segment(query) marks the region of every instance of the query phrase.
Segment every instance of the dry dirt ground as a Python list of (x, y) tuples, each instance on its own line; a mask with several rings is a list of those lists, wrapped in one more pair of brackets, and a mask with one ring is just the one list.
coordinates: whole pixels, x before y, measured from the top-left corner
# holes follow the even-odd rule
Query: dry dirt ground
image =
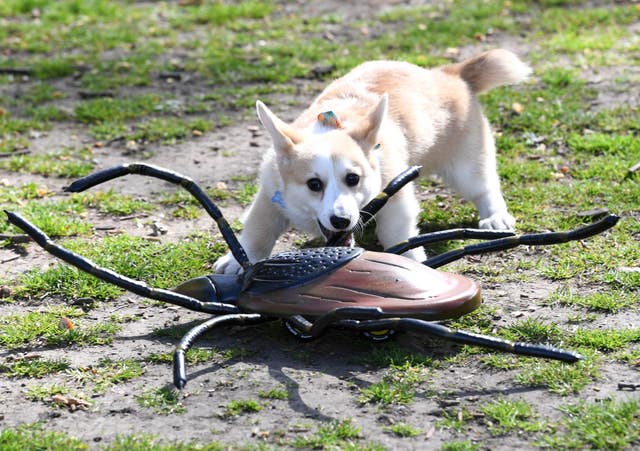
[[(294, 438), (312, 434), (324, 423), (349, 420), (362, 430), (358, 446), (378, 444), (390, 449), (436, 449), (453, 440), (469, 440), (489, 449), (519, 449), (532, 447), (527, 433), (492, 437), (478, 407), (496, 399), (524, 400), (533, 405), (540, 416), (552, 423), (560, 417), (558, 407), (572, 401), (544, 389), (515, 383), (513, 371), (495, 371), (478, 363), (448, 364), (445, 358), (455, 355), (460, 348), (421, 336), (402, 334), (395, 339), (397, 347), (433, 358), (441, 367), (428, 370), (428, 378), (416, 388), (415, 400), (407, 405), (379, 406), (359, 403), (360, 389), (381, 381), (390, 369), (368, 363), (373, 346), (350, 333), (337, 331), (307, 343), (299, 342), (275, 323), (249, 327), (230, 327), (211, 332), (201, 344), (222, 350), (247, 351), (227, 361), (214, 361), (188, 366), (189, 382), (179, 401), (186, 411), (180, 414), (161, 415), (137, 403), (135, 394), (171, 386), (171, 368), (164, 364), (145, 363), (143, 376), (114, 386), (91, 400), (91, 408), (74, 412), (27, 400), (24, 394), (31, 381), (0, 377), (0, 429), (33, 422), (43, 422), (47, 430), (63, 431), (98, 448), (113, 441), (118, 434), (152, 434), (164, 441), (219, 442), (230, 447), (291, 444)], [(249, 129), (258, 122), (239, 118), (233, 124), (174, 145), (153, 145), (153, 155), (146, 161), (187, 174), (206, 187), (225, 181), (233, 190), (232, 176), (255, 175), (263, 151), (269, 144), (266, 134)], [(127, 358), (142, 359), (153, 352), (164, 353), (172, 349), (177, 339), (155, 336), (151, 331), (204, 319), (204, 315), (144, 302), (136, 296), (126, 294), (91, 311), (89, 319), (104, 320), (114, 314), (140, 319), (125, 323), (113, 343), (108, 346), (28, 349), (23, 352), (50, 358), (66, 357), (74, 368), (94, 364), (101, 358), (122, 359)], [(528, 283), (483, 284), (486, 302), (497, 309), (493, 317), (497, 327), (530, 315), (547, 322), (572, 313), (568, 308), (542, 306), (538, 303), (558, 286), (533, 274)], [(129, 234), (148, 235), (150, 231), (145, 224), (157, 218), (169, 231), (159, 239), (172, 242), (196, 230), (216, 230), (206, 216), (193, 221), (173, 219), (160, 209), (142, 223), (99, 217), (91, 218), (95, 225), (110, 226)], [(616, 362), (603, 368), (599, 377), (579, 394), (580, 399), (591, 401), (611, 397), (620, 401), (638, 394), (618, 391), (618, 382), (638, 380), (637, 371)], [(363, 18), (397, 2), (325, 2), (291, 2), (285, 8), (306, 8), (309, 16), (331, 11)], [(56, 147), (61, 142), (75, 148), (94, 141), (80, 129), (69, 123), (66, 128), (56, 128), (32, 140), (32, 152)], [(110, 186), (117, 192), (140, 195), (152, 202), (159, 193), (174, 189), (167, 184), (138, 176), (112, 182)], [(8, 279), (30, 268), (54, 265), (55, 260), (31, 244), (26, 255), (1, 266)], [(298, 82), (297, 94), (290, 95), (278, 110), (285, 119), (293, 118), (322, 86), (310, 80)], [(93, 149), (98, 169), (132, 160), (119, 142)], [(445, 410), (471, 413), (470, 425), (463, 434), (438, 425)], [(60, 190), (67, 180), (3, 172), (0, 176), (16, 184), (28, 181), (43, 182), (53, 191)], [(263, 406), (262, 411), (229, 417), (223, 415), (230, 400), (258, 400)], [(61, 302), (45, 297), (37, 302), (0, 305), (2, 315), (25, 312)], [(394, 423), (405, 423), (423, 430), (416, 438), (401, 438), (385, 430)], [(494, 36), (481, 47), (507, 45), (522, 50), (518, 37)], [(204, 81), (192, 80), (190, 85), (174, 87), (176, 94), (188, 95), (207, 89)], [(260, 399), (256, 394), (276, 388), (287, 390), (288, 399)], [(618, 324), (640, 325), (636, 311), (610, 318)], [(227, 218), (237, 219), (243, 208), (229, 201), (221, 207)], [(68, 375), (60, 374), (38, 382), (49, 384), (69, 384)], [(279, 242), (279, 249), (291, 248), (298, 237), (293, 231)], [(15, 255), (10, 248), (1, 248), (0, 261), (11, 260)], [(3, 359), (15, 351), (0, 350)], [(462, 54), (472, 53), (476, 48), (462, 48)], [(621, 100), (606, 98), (607, 103)]]

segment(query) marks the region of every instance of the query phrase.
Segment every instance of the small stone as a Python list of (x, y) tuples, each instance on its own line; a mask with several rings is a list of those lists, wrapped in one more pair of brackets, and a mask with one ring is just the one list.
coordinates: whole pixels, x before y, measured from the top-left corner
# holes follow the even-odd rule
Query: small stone
[(457, 58), (460, 54), (460, 49), (456, 47), (450, 47), (445, 50), (445, 57), (453, 59)]
[(12, 292), (11, 288), (8, 286), (4, 285), (0, 285), (0, 298), (6, 298), (10, 296), (11, 296)]

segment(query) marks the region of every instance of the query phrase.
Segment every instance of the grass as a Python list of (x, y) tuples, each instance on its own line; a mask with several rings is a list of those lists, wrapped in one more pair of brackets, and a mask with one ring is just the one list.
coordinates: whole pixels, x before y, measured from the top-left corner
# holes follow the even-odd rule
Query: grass
[[(192, 348), (186, 355), (186, 359), (187, 363), (194, 364), (209, 362), (224, 362), (234, 358), (237, 354), (232, 350), (219, 350), (215, 348)], [(152, 353), (147, 357), (147, 361), (155, 363), (165, 363), (170, 364), (173, 360), (173, 353)], [(183, 334), (181, 331), (177, 336)]]
[(557, 304), (582, 308), (590, 311), (608, 313), (615, 313), (627, 310), (637, 306), (638, 302), (638, 298), (635, 293), (622, 290), (604, 290), (594, 293), (583, 295), (566, 289), (562, 289), (553, 294), (546, 302), (551, 305)]
[(95, 164), (91, 161), (92, 157), (92, 152), (86, 148), (82, 149), (65, 148), (48, 154), (30, 155), (16, 155), (4, 160), (0, 160), (0, 168), (10, 171), (15, 172), (29, 173), (42, 175), (47, 177), (51, 176), (73, 178), (78, 178), (88, 174), (93, 170)]
[(64, 371), (70, 368), (70, 363), (65, 359), (49, 359), (38, 357), (32, 359), (22, 358), (6, 361), (6, 363), (0, 363), (0, 373), (5, 373), (8, 377), (26, 378), (41, 378), (47, 375)]
[(545, 387), (551, 392), (563, 396), (567, 396), (577, 394), (584, 388), (598, 378), (599, 374), (599, 363), (597, 357), (591, 354), (587, 354), (585, 359), (575, 364), (570, 364), (548, 361), (542, 361), (533, 359), (524, 364), (519, 372), (514, 379), (517, 382), (527, 386), (538, 387)]
[[(224, 248), (218, 244), (211, 244), (209, 239), (203, 235), (192, 236), (178, 243), (162, 244), (157, 242), (123, 235), (106, 238), (99, 243), (80, 241), (66, 243), (68, 248), (94, 260), (97, 264), (136, 279), (144, 280), (151, 285), (161, 288), (173, 287), (185, 280), (208, 272), (208, 264), (219, 256)], [(35, 270), (24, 275), (18, 288), (18, 296), (36, 296), (46, 292), (75, 298), (90, 297), (100, 301), (116, 297), (122, 290), (112, 285), (101, 282), (91, 276), (65, 264), (61, 264), (45, 271)]]
[(486, 420), (489, 424), (488, 428), (490, 433), (495, 436), (505, 435), (515, 430), (528, 433), (537, 432), (545, 429), (546, 425), (542, 422), (532, 420), (536, 417), (533, 407), (525, 401), (519, 400), (514, 400), (498, 399), (498, 400), (485, 404), (481, 410), (486, 416)]
[(562, 408), (566, 415), (561, 421), (559, 430), (542, 440), (542, 444), (549, 447), (568, 449), (583, 449), (588, 448), (617, 450), (628, 449), (638, 444), (640, 437), (640, 432), (636, 426), (636, 422), (640, 409), (640, 404), (637, 399), (617, 402), (610, 400), (591, 403), (583, 402)]
[(470, 440), (465, 440), (461, 441), (451, 441), (443, 443), (442, 448), (440, 448), (444, 451), (472, 451), (479, 450), (480, 446), (474, 443)]
[(144, 451), (148, 450), (157, 451), (168, 451), (172, 450), (181, 451), (221, 451), (225, 449), (224, 445), (215, 441), (204, 444), (201, 444), (194, 441), (190, 442), (173, 441), (168, 442), (155, 435), (142, 433), (140, 434), (118, 434), (114, 441), (102, 448), (106, 451)]
[(384, 429), (389, 432), (399, 437), (416, 437), (422, 434), (423, 432), (421, 429), (405, 423), (396, 423)]
[(31, 424), (24, 424), (16, 428), (4, 428), (0, 433), (0, 448), (13, 451), (30, 449), (31, 450), (43, 449), (54, 450), (70, 450), (77, 451), (90, 449), (88, 444), (65, 433), (47, 430), (42, 423), (33, 423)]
[(254, 413), (258, 412), (263, 409), (262, 405), (256, 401), (251, 399), (247, 399), (245, 400), (235, 400), (231, 401), (225, 406), (224, 415), (226, 417), (232, 417), (237, 416), (243, 414)]
[(274, 388), (275, 389), (259, 391), (258, 396), (265, 399), (284, 400), (289, 399), (289, 393), (286, 389)]
[(70, 372), (71, 377), (78, 382), (84, 385), (91, 384), (94, 393), (104, 393), (108, 388), (137, 378), (144, 374), (145, 370), (139, 361), (132, 359), (127, 359), (113, 360), (109, 358), (101, 358), (96, 365), (92, 365), (76, 369)]
[(341, 421), (333, 421), (323, 426), (319, 427), (313, 435), (298, 437), (294, 440), (292, 444), (295, 448), (312, 449), (324, 449), (354, 447), (362, 435), (361, 429), (353, 425), (350, 420), (345, 420)]
[(155, 95), (144, 95), (135, 97), (120, 99), (104, 98), (100, 98), (81, 103), (75, 108), (75, 116), (78, 121), (89, 124), (115, 123), (121, 122), (132, 119), (143, 117), (154, 111), (154, 108), (160, 103), (160, 98)]
[[(0, 345), (10, 349), (19, 348), (39, 342), (51, 346), (67, 346), (72, 344), (81, 346), (94, 345), (102, 345), (111, 343), (115, 335), (120, 329), (120, 325), (108, 323), (85, 324), (82, 318), (84, 314), (78, 309), (66, 307), (51, 307), (41, 311), (37, 311), (20, 314), (5, 315), (0, 317)], [(73, 329), (61, 328), (60, 323), (63, 318), (69, 319), (73, 325)]]
[(414, 399), (417, 385), (425, 381), (427, 377), (428, 370), (423, 364), (412, 364), (408, 362), (402, 364), (391, 364), (390, 369), (380, 382), (371, 384), (368, 386), (360, 389), (361, 394), (359, 400), (361, 404), (372, 403), (379, 404), (383, 406), (394, 404), (410, 404)]
[(465, 430), (472, 418), (471, 412), (465, 407), (458, 409), (441, 410), (441, 419), (436, 422), (438, 427), (446, 429), (451, 429), (458, 432)]
[(148, 408), (161, 415), (182, 414), (186, 412), (186, 409), (180, 400), (180, 397), (175, 389), (163, 387), (158, 389), (150, 389), (134, 396), (136, 400), (142, 407)]
[(127, 216), (136, 213), (151, 212), (155, 208), (145, 200), (126, 195), (119, 194), (111, 190), (108, 191), (96, 191), (85, 193), (73, 194), (71, 198), (73, 202), (86, 207), (95, 209), (101, 213), (117, 216)]

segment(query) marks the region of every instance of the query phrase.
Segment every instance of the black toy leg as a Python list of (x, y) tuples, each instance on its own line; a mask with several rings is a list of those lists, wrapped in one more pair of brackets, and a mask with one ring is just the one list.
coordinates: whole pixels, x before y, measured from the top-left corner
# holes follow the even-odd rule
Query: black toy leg
[(383, 313), (380, 308), (368, 307), (348, 307), (344, 308), (338, 308), (318, 317), (312, 323), (301, 315), (297, 315), (290, 317), (285, 320), (286, 327), (295, 335), (302, 339), (307, 340), (313, 339), (318, 337), (325, 331), (327, 327), (342, 320), (351, 320), (374, 319), (382, 317)]
[[(360, 210), (360, 220), (363, 228), (370, 222), (378, 211), (386, 204), (390, 197), (396, 193), (406, 185), (419, 176), (420, 166), (414, 166), (409, 168), (396, 177), (373, 199)], [(341, 234), (336, 234), (332, 239), (327, 242), (326, 246), (343, 246), (350, 233), (349, 231)]]
[(507, 237), (516, 235), (511, 231), (500, 231), (480, 229), (457, 228), (459, 229), (452, 229), (423, 234), (410, 238), (387, 249), (383, 252), (398, 254), (399, 255), (409, 250), (417, 247), (444, 241), (458, 239), (482, 239), (487, 240)]
[(185, 355), (199, 337), (208, 331), (218, 326), (225, 324), (253, 324), (266, 321), (270, 319), (260, 314), (231, 314), (212, 318), (202, 323), (188, 331), (182, 338), (173, 355), (173, 369), (174, 385), (179, 389), (184, 388), (187, 382), (186, 371), (186, 359)]
[(228, 313), (236, 313), (240, 310), (235, 305), (215, 302), (202, 302), (196, 299), (167, 290), (152, 288), (143, 282), (126, 277), (111, 270), (100, 267), (93, 262), (55, 243), (40, 229), (16, 213), (5, 211), (9, 221), (24, 231), (40, 246), (48, 252), (75, 267), (102, 280), (144, 297), (173, 304), (187, 308), (191, 310), (217, 314)]
[(142, 163), (126, 163), (91, 174), (75, 181), (64, 190), (71, 192), (80, 192), (104, 182), (130, 174), (137, 174), (161, 179), (183, 187), (196, 198), (218, 226), (222, 235), (235, 258), (245, 270), (251, 265), (245, 251), (240, 244), (228, 223), (220, 211), (199, 185), (192, 179), (173, 171)]
[(344, 321), (337, 324), (361, 331), (368, 331), (386, 329), (393, 329), (401, 331), (408, 331), (419, 332), (463, 344), (478, 346), (526, 356), (539, 357), (570, 362), (575, 362), (583, 358), (580, 354), (546, 345), (513, 342), (496, 337), (489, 336), (463, 331), (457, 331), (436, 323), (410, 318), (392, 318), (387, 319), (360, 321)]
[(424, 261), (423, 264), (432, 268), (437, 268), (457, 260), (468, 255), (475, 255), (504, 250), (516, 247), (520, 245), (549, 245), (565, 243), (571, 241), (584, 239), (601, 233), (613, 227), (618, 222), (619, 217), (615, 215), (610, 215), (602, 219), (586, 226), (571, 231), (565, 232), (534, 233), (497, 239), (481, 243), (471, 245), (444, 253), (431, 258)]

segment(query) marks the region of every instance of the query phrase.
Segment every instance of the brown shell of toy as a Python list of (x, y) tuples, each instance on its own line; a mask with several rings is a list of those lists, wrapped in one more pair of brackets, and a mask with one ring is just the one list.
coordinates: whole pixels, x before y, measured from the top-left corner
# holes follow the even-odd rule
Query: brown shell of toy
[(305, 284), (264, 293), (255, 293), (250, 290), (241, 294), (238, 303), (242, 310), (279, 316), (303, 315), (309, 317), (317, 317), (338, 308), (349, 307), (380, 307), (386, 317), (409, 317), (427, 320), (440, 320), (460, 316), (476, 309), (481, 303), (480, 289), (478, 283), (461, 275), (435, 270), (405, 257), (392, 254), (366, 251), (359, 256), (327, 275)]

